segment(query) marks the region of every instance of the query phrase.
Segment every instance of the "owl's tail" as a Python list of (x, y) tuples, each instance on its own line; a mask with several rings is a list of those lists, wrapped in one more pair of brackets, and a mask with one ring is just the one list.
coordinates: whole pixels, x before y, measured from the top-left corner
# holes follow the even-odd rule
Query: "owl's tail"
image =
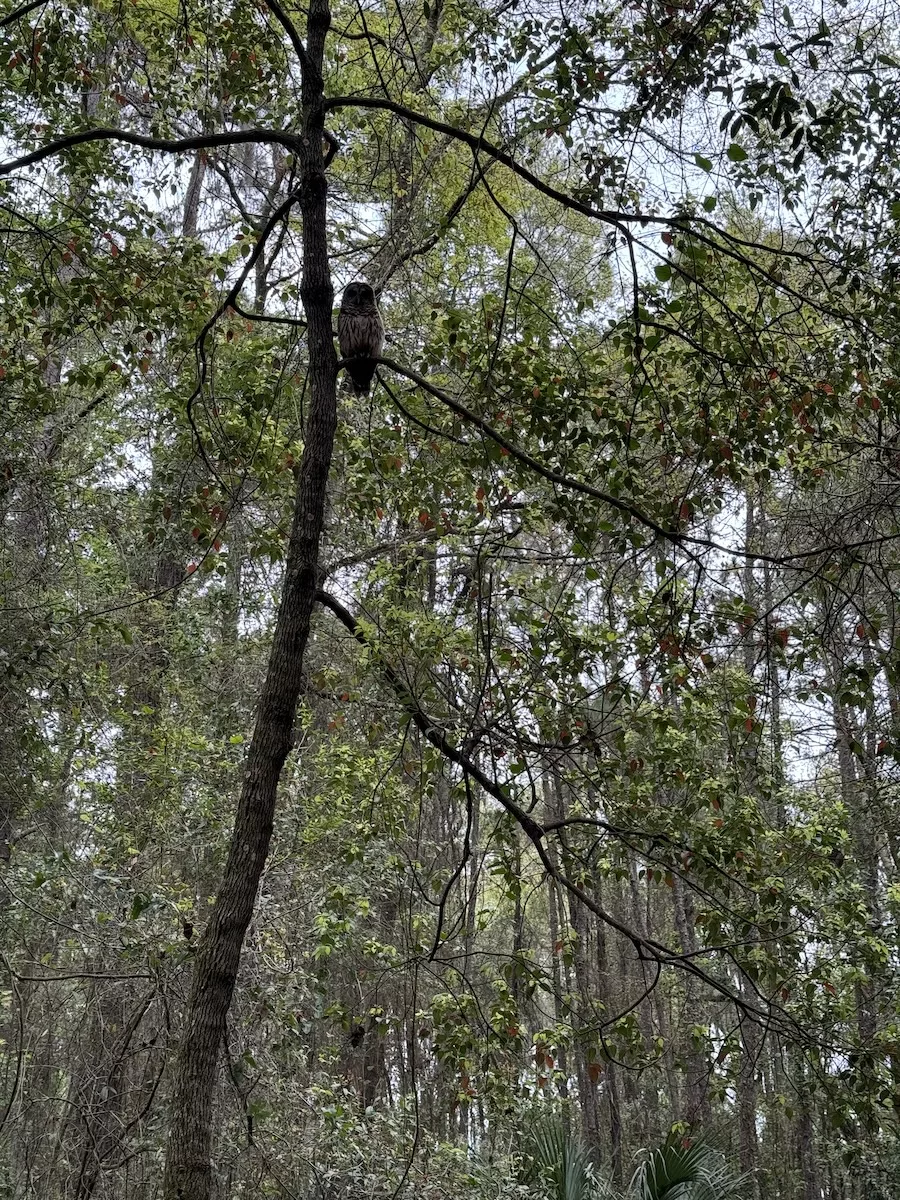
[(347, 364), (346, 371), (353, 385), (356, 395), (361, 396), (368, 395), (377, 364), (373, 361), (368, 359), (357, 359)]

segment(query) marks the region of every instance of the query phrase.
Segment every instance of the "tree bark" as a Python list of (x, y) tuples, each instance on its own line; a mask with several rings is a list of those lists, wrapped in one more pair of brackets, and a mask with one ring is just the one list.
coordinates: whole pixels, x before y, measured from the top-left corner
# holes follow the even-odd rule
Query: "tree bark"
[[(603, 1094), (608, 1104), (610, 1165), (613, 1182), (617, 1188), (621, 1188), (624, 1180), (622, 1113), (617, 1064), (611, 1059), (606, 1064), (604, 1072)], [(599, 920), (596, 924), (596, 965), (601, 999), (610, 1011), (614, 1011), (615, 999), (612, 995), (606, 927)]]
[(284, 582), (272, 647), (247, 760), (228, 857), (213, 912), (200, 942), (174, 1081), (163, 1192), (164, 1200), (210, 1200), (212, 1192), (212, 1105), (220, 1046), (237, 976), (242, 946), (251, 917), (271, 838), (278, 782), (290, 748), (317, 583), (319, 549), (336, 423), (336, 360), (332, 330), (333, 292), (329, 268), (326, 223), (327, 182), (323, 152), (324, 119), (322, 65), (330, 15), (327, 0), (311, 0), (302, 81), (302, 132), (298, 152), (301, 184), (299, 202), (303, 220), (303, 263), (301, 293), (308, 324), (310, 407), (298, 480)]
[[(739, 1012), (740, 1042), (740, 1059), (735, 1087), (736, 1091), (738, 1135), (738, 1156), (741, 1173), (747, 1176), (748, 1200), (759, 1200), (759, 1153), (757, 1129), (758, 1091), (757, 1068), (761, 1050), (761, 1032), (758, 1026)], [(753, 491), (748, 487), (745, 494), (746, 510), (745, 535), (744, 601), (753, 622), (744, 635), (744, 668), (751, 685), (750, 698), (756, 701), (755, 674), (759, 647), (756, 631), (756, 613), (759, 605), (754, 560), (749, 556), (755, 548), (760, 521)], [(753, 735), (743, 743), (741, 758), (744, 791), (762, 804), (763, 800), (759, 790), (759, 746)], [(752, 1003), (753, 993), (751, 983), (742, 969), (738, 971), (737, 990)], [(751, 939), (758, 943), (758, 935), (754, 932)], [(768, 639), (763, 639), (763, 648), (768, 644)]]

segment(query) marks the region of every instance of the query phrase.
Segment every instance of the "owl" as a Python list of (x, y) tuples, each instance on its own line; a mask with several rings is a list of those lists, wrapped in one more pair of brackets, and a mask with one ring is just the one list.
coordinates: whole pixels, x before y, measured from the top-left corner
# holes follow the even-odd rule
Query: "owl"
[(361, 281), (356, 281), (349, 284), (344, 290), (338, 317), (338, 337), (341, 357), (348, 360), (355, 359), (347, 364), (346, 370), (353, 384), (356, 395), (367, 395), (377, 365), (372, 358), (381, 355), (384, 338), (384, 326), (376, 304), (374, 291), (371, 285)]

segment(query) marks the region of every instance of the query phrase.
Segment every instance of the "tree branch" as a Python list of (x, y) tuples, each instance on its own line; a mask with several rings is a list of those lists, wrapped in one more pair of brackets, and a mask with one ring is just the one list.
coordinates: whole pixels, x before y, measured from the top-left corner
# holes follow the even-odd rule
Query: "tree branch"
[[(679, 953), (625, 925), (605, 909), (580, 886), (570, 879), (555, 865), (544, 841), (548, 831), (511, 797), (503, 786), (482, 771), (470, 758), (451, 743), (446, 734), (422, 709), (397, 671), (380, 655), (379, 666), (409, 718), (429, 743), (495, 800), (512, 816), (529, 839), (548, 876), (554, 879), (602, 921), (629, 941), (641, 958), (648, 958), (660, 965), (677, 966), (696, 977), (718, 994), (732, 1003), (751, 1020), (765, 1026), (770, 1026), (774, 1012), (780, 1013), (786, 1025), (796, 1036), (805, 1032), (789, 1015), (762, 996), (766, 1007), (759, 1007), (736, 993), (725, 983), (717, 979), (695, 962), (693, 955)], [(316, 593), (316, 600), (330, 610), (359, 643), (371, 651), (377, 651), (377, 647), (355, 617), (331, 594), (320, 588)]]
[(722, 544), (713, 540), (662, 526), (636, 506), (611, 495), (589, 484), (549, 468), (512, 442), (483, 418), (468, 408), (449, 393), (438, 387), (414, 370), (387, 358), (380, 357), (374, 360), (409, 380), (433, 396), (467, 422), (473, 425), (518, 461), (542, 477), (562, 488), (592, 497), (629, 516), (664, 539), (685, 549), (691, 546), (714, 550), (738, 559), (750, 559), (782, 566), (790, 564), (815, 573), (813, 568), (803, 568), (803, 561), (900, 540), (900, 534), (891, 534), (832, 545), (819, 545), (804, 551), (783, 555), (772, 555)]
[[(567, 209), (612, 226), (624, 234), (629, 226), (663, 226), (689, 234), (747, 267), (772, 285), (821, 311), (859, 325), (862, 320), (848, 313), (838, 313), (806, 293), (799, 292), (749, 257), (750, 251), (789, 258), (814, 266), (816, 260), (804, 251), (788, 247), (776, 249), (763, 243), (740, 237), (699, 216), (629, 213), (619, 210), (600, 209), (550, 185), (518, 162), (514, 156), (489, 142), (483, 136), (418, 112), (390, 99), (366, 96), (337, 96), (325, 100), (326, 110), (351, 107), (389, 111), (405, 120), (447, 135), (468, 146), (476, 156), (482, 153), (498, 161), (540, 193), (554, 200)], [(821, 272), (815, 268), (823, 283)]]
[(415, 111), (390, 99), (361, 96), (337, 96), (325, 100), (326, 110), (350, 107), (387, 110), (406, 120), (444, 134), (464, 143), (476, 154), (482, 153), (495, 159), (543, 194), (565, 206), (591, 218), (617, 226), (627, 222), (640, 223), (652, 222), (665, 225), (679, 225), (678, 219), (624, 213), (617, 210), (601, 210), (574, 198), (548, 184), (519, 163), (512, 155), (489, 142), (482, 136)]
[(96, 141), (113, 141), (142, 148), (176, 154), (201, 149), (212, 149), (224, 146), (252, 143), (280, 144), (296, 154), (300, 143), (299, 136), (286, 131), (254, 129), (200, 135), (179, 139), (157, 138), (120, 129), (101, 127), (82, 131), (64, 136), (16, 158), (0, 163), (0, 178), (80, 145)]
[(281, 6), (278, 0), (262, 0), (265, 6), (277, 20), (287, 34), (297, 57), (302, 71), (307, 72), (311, 69), (306, 49), (293, 22)]
[(195, 341), (198, 370), (196, 386), (186, 401), (186, 414), (200, 453), (207, 466), (221, 483), (220, 477), (207, 455), (193, 415), (193, 405), (202, 394), (205, 385), (207, 374), (206, 338), (224, 313), (234, 305), (252, 269), (264, 251), (268, 238), (279, 223), (288, 218), (291, 208), (300, 200), (300, 189), (294, 189), (271, 215), (265, 226), (260, 232), (251, 252), (247, 257), (235, 281), (202, 328)]
[(597, 499), (630, 516), (663, 538), (678, 543), (687, 539), (676, 530), (667, 529), (632, 505), (588, 484), (573, 479), (549, 468), (518, 447), (487, 421), (468, 408), (447, 392), (433, 384), (417, 372), (390, 359), (379, 357), (376, 361), (402, 376), (406, 377), (440, 401), (468, 423), (473, 425), (518, 461), (549, 481), (567, 489), (578, 491)]
[(6, 16), (0, 19), (0, 28), (4, 28), (18, 20), (23, 18), (33, 11), (46, 5), (49, 0), (30, 0), (30, 2), (23, 5)]

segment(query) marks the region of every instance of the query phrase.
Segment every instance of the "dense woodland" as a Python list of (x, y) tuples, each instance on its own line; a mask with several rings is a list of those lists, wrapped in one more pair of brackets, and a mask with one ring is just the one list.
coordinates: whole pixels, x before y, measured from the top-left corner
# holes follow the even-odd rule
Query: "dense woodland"
[[(0, 1200), (600, 1200), (886, 1200), (900, 1195), (900, 282), (900, 8), (850, 0), (351, 0), (35, 0), (0, 16)], [(342, 288), (356, 278), (374, 284), (388, 336), (370, 396), (350, 390), (332, 335)]]

